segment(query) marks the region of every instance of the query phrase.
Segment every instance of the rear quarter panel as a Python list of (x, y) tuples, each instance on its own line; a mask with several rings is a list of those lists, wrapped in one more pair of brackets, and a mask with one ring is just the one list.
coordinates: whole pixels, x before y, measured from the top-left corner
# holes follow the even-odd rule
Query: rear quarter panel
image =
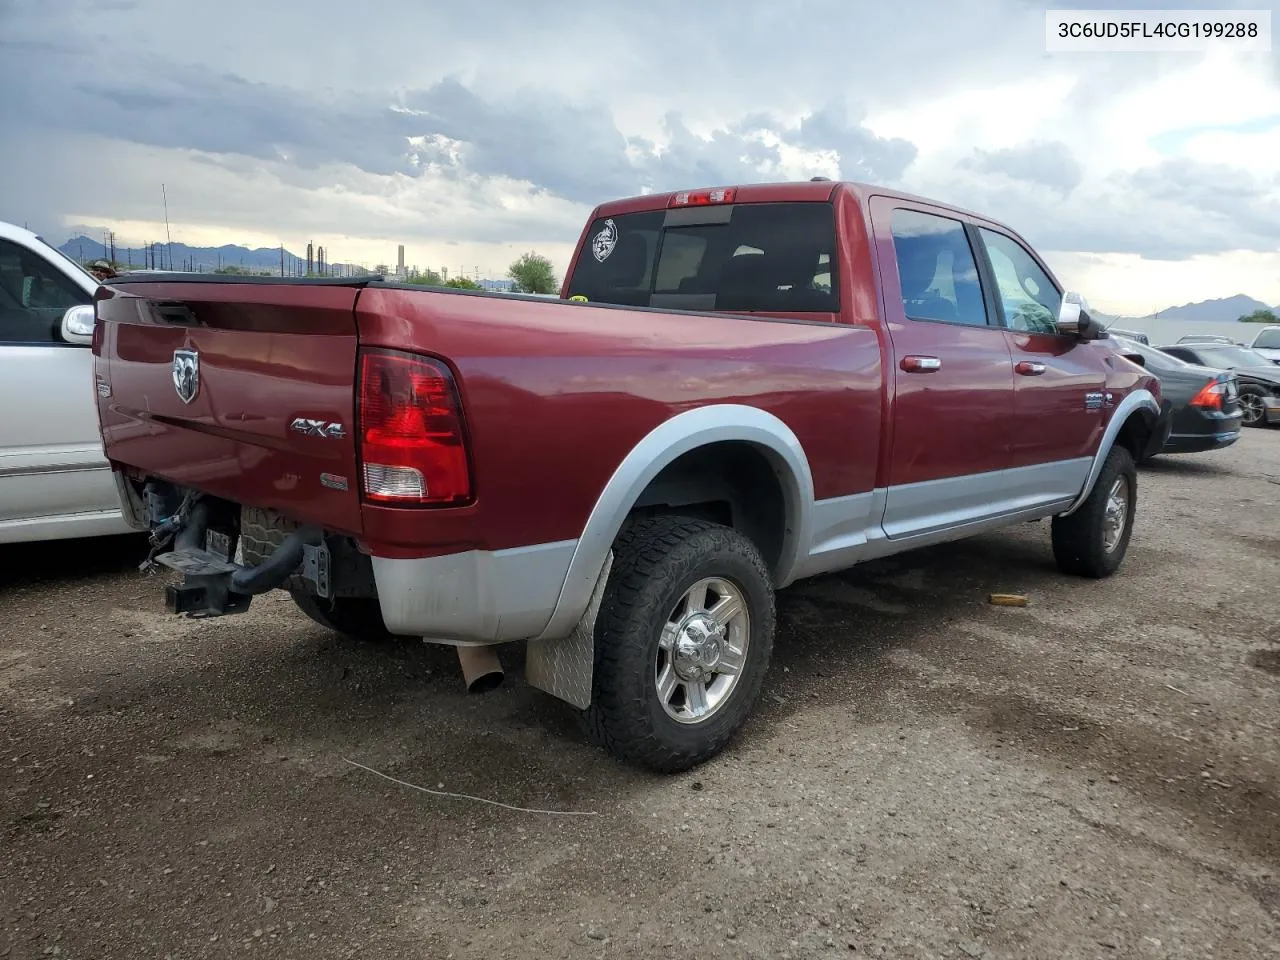
[(385, 554), (390, 548), (421, 554), (421, 543), (440, 553), (471, 547), (498, 549), (579, 537), (595, 502), (619, 463), (650, 430), (684, 410), (719, 402), (744, 403), (776, 415), (796, 434), (809, 460), (818, 500), (872, 489), (876, 467), (881, 409), (881, 365), (875, 329), (836, 323), (636, 310), (595, 305), (372, 287), (362, 293), (355, 309), (362, 345), (414, 350), (447, 359), (459, 376), (474, 464), (476, 503), (467, 508), (422, 511), (364, 506), (365, 539)]

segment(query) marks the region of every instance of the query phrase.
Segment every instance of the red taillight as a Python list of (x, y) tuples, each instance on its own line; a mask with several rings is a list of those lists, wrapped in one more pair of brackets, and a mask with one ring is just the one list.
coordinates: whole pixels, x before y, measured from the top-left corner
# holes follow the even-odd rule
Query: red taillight
[(425, 357), (392, 351), (372, 350), (361, 352), (358, 419), (363, 496), (369, 502), (398, 505), (457, 505), (471, 500), (472, 486), (460, 401), (452, 375), (444, 363)]
[(735, 191), (731, 188), (719, 188), (710, 190), (694, 191), (685, 191), (674, 194), (669, 202), (669, 207), (711, 205), (733, 202)]
[(1198, 408), (1222, 411), (1224, 397), (1227, 392), (1227, 383), (1223, 380), (1214, 380), (1205, 385), (1192, 399), (1190, 405)]

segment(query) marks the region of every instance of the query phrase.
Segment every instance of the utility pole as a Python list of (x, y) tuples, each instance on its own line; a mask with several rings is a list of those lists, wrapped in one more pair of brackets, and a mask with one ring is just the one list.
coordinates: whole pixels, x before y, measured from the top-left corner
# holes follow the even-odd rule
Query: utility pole
[(285, 260), (283, 243), (280, 244), (280, 275), (282, 279), (285, 275)]

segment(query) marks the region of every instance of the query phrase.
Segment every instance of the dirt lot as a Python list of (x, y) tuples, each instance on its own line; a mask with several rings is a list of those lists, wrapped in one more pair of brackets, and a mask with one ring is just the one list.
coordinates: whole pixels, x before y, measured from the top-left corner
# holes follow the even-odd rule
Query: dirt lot
[[(1280, 431), (1251, 431), (1230, 451), (1158, 462), (1141, 474), (1139, 520), (1125, 569), (1107, 583), (1064, 579), (1053, 570), (1045, 524), (1034, 524), (804, 584), (784, 594), (775, 664), (758, 712), (726, 755), (693, 773), (665, 779), (624, 770), (583, 742), (566, 708), (514, 678), (489, 696), (464, 695), (452, 650), (414, 645), (367, 645), (329, 635), (271, 594), (245, 616), (194, 624), (165, 616), (159, 586), (134, 571), (135, 543), (4, 549), (3, 569), (24, 571), (0, 584), (0, 957), (441, 957), (474, 958), (837, 957), (1280, 957)], [(414, 792), (346, 763), (349, 759), (422, 786), (591, 816), (530, 813)], [(1028, 593), (1027, 609), (988, 606), (990, 591)], [(503, 653), (518, 674), (518, 650)]]

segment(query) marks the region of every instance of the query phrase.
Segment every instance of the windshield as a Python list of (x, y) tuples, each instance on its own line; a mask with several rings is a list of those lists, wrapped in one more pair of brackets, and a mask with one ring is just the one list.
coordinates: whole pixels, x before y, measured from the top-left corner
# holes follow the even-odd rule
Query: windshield
[(1276, 349), (1280, 349), (1280, 328), (1276, 328), (1262, 331), (1256, 338), (1252, 346), (1256, 348)]
[(59, 258), (66, 263), (71, 265), (77, 272), (87, 278), (95, 285), (99, 285), (99, 280), (95, 277), (79, 263), (40, 237), (35, 238), (46, 248), (51, 251)]
[(1206, 365), (1225, 368), (1230, 367), (1265, 366), (1270, 365), (1270, 361), (1250, 348), (1235, 346), (1201, 346), (1196, 348), (1196, 352), (1203, 360)]
[(696, 310), (836, 313), (840, 307), (834, 273), (835, 237), (833, 206), (825, 202), (784, 202), (709, 206), (625, 214), (593, 221), (568, 286), (568, 295), (585, 297), (590, 302)]

